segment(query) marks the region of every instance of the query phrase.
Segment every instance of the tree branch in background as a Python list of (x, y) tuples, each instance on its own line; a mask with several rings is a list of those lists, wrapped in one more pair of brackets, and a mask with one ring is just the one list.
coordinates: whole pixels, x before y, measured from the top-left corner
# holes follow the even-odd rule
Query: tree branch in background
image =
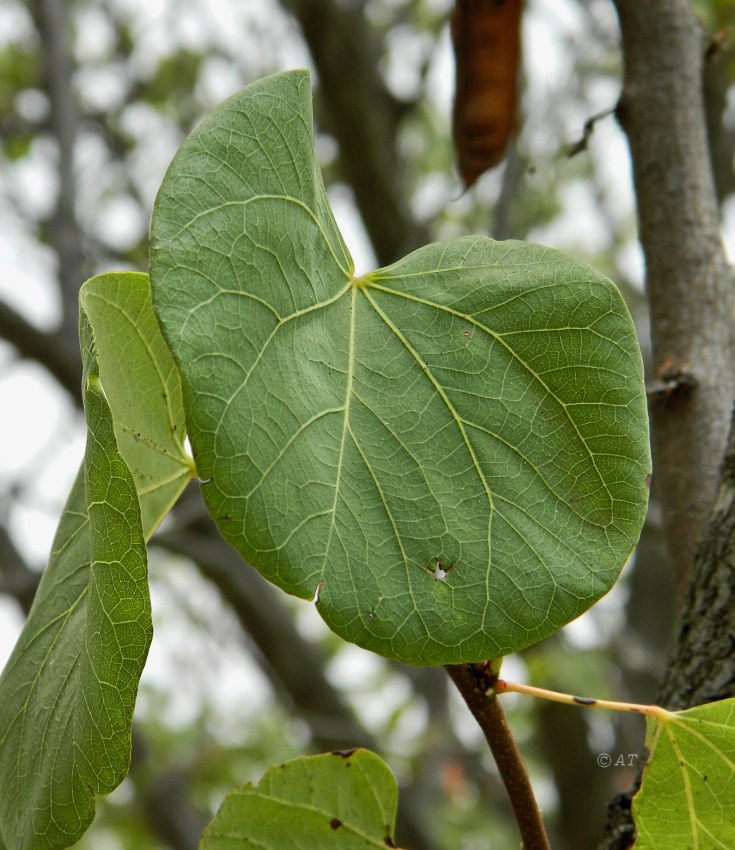
[(50, 241), (58, 259), (58, 276), (62, 298), (62, 328), (76, 340), (78, 317), (77, 309), (78, 291), (86, 276), (84, 256), (82, 250), (83, 239), (75, 212), (76, 184), (74, 162), (75, 145), (78, 132), (78, 110), (72, 84), (73, 64), (70, 37), (70, 24), (66, 0), (33, 0), (29, 7), (34, 19), (41, 41), (41, 54), (44, 62), (44, 82), (50, 105), (50, 125), (58, 150), (57, 173), (59, 182), (56, 208), (47, 224)]
[[(703, 81), (703, 94), (708, 136), (714, 177), (719, 204), (735, 191), (735, 170), (732, 165), (735, 154), (735, 129), (728, 117), (728, 93), (732, 77), (731, 40), (731, 30), (729, 26), (724, 30), (710, 37), (705, 58)], [(732, 11), (722, 6), (722, 16), (726, 18)]]
[(16, 600), (25, 614), (29, 612), (39, 582), (41, 577), (41, 573), (31, 568), (26, 562), (16, 547), (4, 526), (0, 524), (0, 594), (8, 595)]
[(615, 0), (621, 25), (625, 69), (623, 91), (617, 114), (630, 142), (641, 240), (646, 262), (646, 286), (650, 306), (653, 366), (650, 400), (655, 472), (664, 512), (664, 533), (680, 599), (685, 591), (697, 544), (702, 538), (715, 495), (735, 391), (733, 364), (733, 283), (720, 240), (719, 218), (705, 127), (702, 88), (705, 37), (687, 0)]
[(357, 204), (380, 265), (388, 264), (430, 241), (428, 230), (414, 221), (407, 208), (401, 178), (402, 170), (397, 152), (396, 139), (401, 116), (405, 109), (387, 90), (379, 70), (381, 47), (361, 3), (344, 4), (332, 0), (316, 3), (311, 0), (281, 0), (282, 6), (294, 15), (300, 26), (318, 72), (320, 93), (326, 109), (326, 127), (339, 143), (341, 170), (354, 193)]
[[(719, 490), (706, 535), (696, 554), (694, 570), (685, 596), (677, 632), (669, 652), (667, 668), (657, 702), (672, 709), (682, 709), (735, 696), (735, 607), (733, 603), (732, 577), (735, 571), (735, 412), (732, 419)], [(629, 791), (616, 797), (609, 805), (607, 834), (599, 850), (626, 850), (635, 835), (630, 803), (637, 789), (637, 785)]]
[(81, 360), (76, 336), (72, 337), (63, 328), (53, 333), (44, 332), (35, 327), (5, 302), (0, 299), (0, 338), (14, 346), (20, 356), (36, 362), (47, 370), (69, 394), (77, 405), (81, 405)]
[(198, 850), (200, 836), (210, 819), (192, 805), (187, 795), (189, 780), (187, 771), (172, 767), (162, 768), (156, 764), (143, 735), (138, 727), (133, 726), (131, 763), (129, 776), (136, 790), (137, 801), (144, 814), (146, 822), (152, 833), (162, 840), (172, 850)]
[[(670, 649), (666, 671), (657, 700), (658, 704), (677, 710), (735, 696), (735, 607), (733, 603), (732, 577), (735, 570), (735, 412), (731, 425), (719, 489), (706, 535), (696, 554), (694, 570), (684, 600), (675, 638)], [(634, 787), (612, 800), (608, 808), (608, 821), (605, 835), (598, 850), (628, 850), (635, 836), (630, 802), (638, 789), (639, 781)]]

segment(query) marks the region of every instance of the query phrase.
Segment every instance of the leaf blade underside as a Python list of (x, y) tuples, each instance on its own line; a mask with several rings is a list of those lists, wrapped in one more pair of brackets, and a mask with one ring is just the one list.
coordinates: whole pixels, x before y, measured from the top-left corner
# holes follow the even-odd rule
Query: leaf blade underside
[(82, 319), (82, 341), (85, 364), (84, 393), (88, 438), (83, 464), (62, 515), (49, 562), (21, 636), (0, 679), (0, 787), (11, 790), (0, 801), (0, 831), (8, 850), (69, 847), (80, 838), (94, 817), (94, 794), (111, 792), (126, 775), (130, 756), (132, 715), (138, 684), (152, 635), (145, 547), (138, 500), (132, 475), (118, 451), (110, 411), (101, 387), (89, 325)]
[(339, 635), (366, 648), (412, 664), (460, 663), (509, 653), (542, 639), (585, 610), (611, 588), (637, 539), (645, 512), (650, 458), (641, 361), (630, 316), (617, 290), (605, 277), (559, 253), (537, 246), (469, 237), (423, 248), (390, 267), (357, 279), (327, 203), (313, 149), (309, 81), (306, 72), (289, 72), (257, 82), (219, 107), (185, 142), (169, 169), (156, 202), (152, 225), (152, 278), (154, 307), (182, 375), (188, 428), (207, 504), (223, 536), (271, 581), (303, 599), (318, 594), (320, 614)]
[(52, 546), (52, 553), (21, 636), (0, 679), (0, 788), (12, 790), (0, 795), (0, 836), (9, 850), (68, 847), (79, 839), (94, 817), (94, 795), (110, 793), (126, 775), (130, 757), (132, 712), (152, 633), (145, 542), (195, 471), (183, 449), (184, 423), (179, 380), (152, 312), (148, 276), (131, 272), (95, 276), (82, 287), (80, 301), (87, 445), (84, 461), (66, 505)]
[(196, 472), (193, 462), (184, 449), (184, 416), (180, 382), (173, 360), (159, 329), (152, 309), (149, 278), (145, 273), (117, 272), (97, 275), (86, 282), (80, 291), (80, 306), (94, 330), (100, 376), (112, 414), (117, 444), (134, 478), (140, 503), (145, 536), (148, 540)]

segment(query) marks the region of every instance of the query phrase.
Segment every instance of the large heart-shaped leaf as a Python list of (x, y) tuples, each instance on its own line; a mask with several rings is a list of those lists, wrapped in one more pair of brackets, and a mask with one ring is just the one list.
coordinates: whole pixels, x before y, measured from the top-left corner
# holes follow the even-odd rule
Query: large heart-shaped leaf
[(257, 785), (247, 785), (230, 793), (202, 837), (199, 850), (234, 850), (245, 847), (281, 850), (288, 848), (334, 848), (338, 850), (366, 850), (396, 847), (393, 839), (397, 802), (397, 784), (389, 768), (378, 756), (364, 749), (300, 758), (271, 768)]
[(188, 428), (209, 509), (225, 538), (268, 578), (300, 598), (318, 597), (319, 612), (338, 635), (382, 654), (414, 664), (458, 663), (506, 654), (542, 639), (585, 610), (610, 588), (636, 541), (645, 514), (650, 458), (641, 360), (631, 319), (619, 293), (607, 279), (564, 255), (538, 246), (468, 237), (424, 248), (387, 269), (358, 278), (330, 211), (313, 149), (309, 74), (297, 70), (261, 80), (218, 107), (179, 148), (159, 193), (152, 222), (151, 267), (154, 306), (182, 375)]
[(735, 845), (735, 700), (730, 699), (678, 712), (667, 712), (660, 710), (657, 716), (647, 720), (647, 747), (650, 753), (640, 789), (633, 801), (633, 814), (638, 834), (635, 850), (731, 850)]

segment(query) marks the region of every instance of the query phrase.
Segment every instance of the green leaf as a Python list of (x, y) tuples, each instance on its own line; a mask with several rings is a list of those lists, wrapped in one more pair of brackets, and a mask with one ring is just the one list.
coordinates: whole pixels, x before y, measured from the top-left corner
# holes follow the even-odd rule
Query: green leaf
[(25, 627), (0, 681), (0, 788), (14, 791), (0, 795), (0, 837), (10, 850), (65, 847), (76, 842), (94, 817), (94, 793), (109, 793), (127, 773), (130, 755), (131, 719), (138, 683), (152, 636), (144, 537), (149, 537), (194, 472), (193, 463), (183, 450), (184, 425), (180, 383), (151, 308), (148, 276), (128, 273), (98, 276), (85, 283), (81, 293), (82, 348), (85, 362), (84, 393), (88, 440), (84, 461), (66, 506), (54, 542), (52, 554)]
[(249, 847), (278, 850), (289, 847), (318, 848), (334, 848), (340, 850), (364, 850), (396, 846), (393, 839), (397, 800), (397, 784), (387, 765), (373, 753), (360, 749), (309, 757), (302, 757), (270, 769), (256, 786), (249, 784), (228, 794), (215, 818), (202, 835), (200, 850), (233, 850)]
[(635, 850), (731, 850), (735, 845), (735, 715), (735, 699), (729, 699), (679, 712), (661, 712), (660, 717), (647, 719), (647, 747), (650, 753), (641, 788), (633, 799), (633, 815), (638, 834)]
[(95, 793), (110, 793), (128, 772), (131, 742), (131, 721), (138, 683), (150, 643), (151, 625), (145, 546), (134, 480), (117, 448), (109, 406), (102, 391), (89, 327), (83, 316), (84, 398), (88, 437), (84, 461), (69, 498), (56, 535), (51, 558), (22, 634), (0, 679), (0, 832), (8, 850), (67, 847), (76, 842), (93, 819)]
[(112, 413), (118, 447), (133, 475), (140, 503), (145, 537), (149, 538), (195, 472), (193, 462), (184, 449), (184, 416), (180, 382), (171, 355), (161, 334), (152, 309), (148, 276), (140, 273), (115, 273), (96, 276), (85, 283), (80, 294), (80, 305), (94, 329), (101, 381)]
[(565, 255), (534, 245), (472, 237), (426, 247), (387, 269), (354, 279), (352, 262), (329, 209), (313, 147), (309, 76), (298, 70), (260, 80), (218, 107), (181, 146), (159, 191), (152, 222), (151, 267), (154, 307), (181, 373), (189, 433), (208, 506), (223, 536), (266, 577), (297, 597), (315, 597), (325, 622), (344, 639), (412, 665), (458, 663), (507, 654), (544, 638), (584, 611), (611, 588), (637, 539), (646, 510), (650, 461), (642, 366), (632, 321), (618, 291), (607, 279)]

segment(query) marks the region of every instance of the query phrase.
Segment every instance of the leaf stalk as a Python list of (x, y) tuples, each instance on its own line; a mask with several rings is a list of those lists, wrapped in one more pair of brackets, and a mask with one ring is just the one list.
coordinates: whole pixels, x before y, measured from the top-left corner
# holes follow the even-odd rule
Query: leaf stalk
[(636, 713), (661, 720), (665, 720), (672, 713), (656, 705), (647, 705), (582, 697), (519, 683), (510, 682), (500, 679), (496, 679), (490, 689), (493, 694), (512, 693), (518, 693), (570, 705), (592, 708)]

